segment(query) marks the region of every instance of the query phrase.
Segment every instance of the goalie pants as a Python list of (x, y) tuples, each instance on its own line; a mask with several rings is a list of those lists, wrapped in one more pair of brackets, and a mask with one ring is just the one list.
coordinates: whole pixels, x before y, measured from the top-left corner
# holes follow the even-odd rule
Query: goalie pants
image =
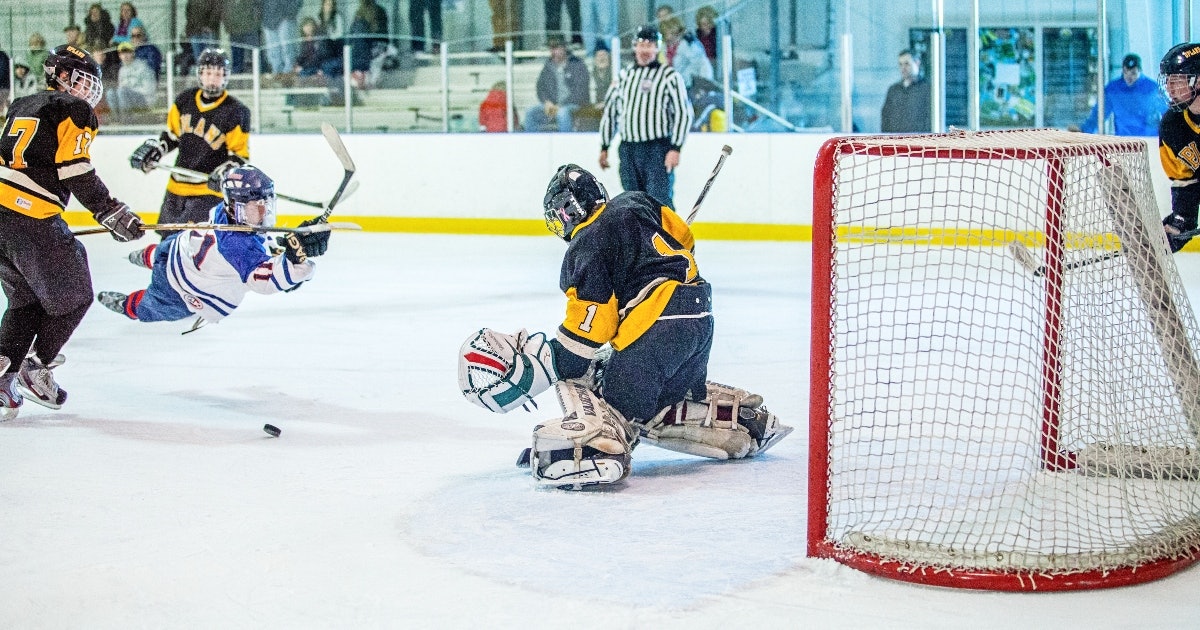
[[(160, 223), (202, 223), (210, 220), (212, 209), (223, 199), (219, 196), (208, 195), (182, 196), (168, 191), (164, 197), (158, 221)], [(171, 231), (158, 230), (157, 233), (164, 238), (175, 232)]]
[(604, 399), (628, 420), (646, 421), (652, 418), (662, 409), (687, 398), (702, 400), (706, 392), (707, 365), (712, 344), (714, 325), (711, 313), (711, 286), (705, 283), (696, 285), (681, 285), (677, 287), (662, 316), (644, 333), (628, 346), (614, 353), (603, 371), (601, 389)]

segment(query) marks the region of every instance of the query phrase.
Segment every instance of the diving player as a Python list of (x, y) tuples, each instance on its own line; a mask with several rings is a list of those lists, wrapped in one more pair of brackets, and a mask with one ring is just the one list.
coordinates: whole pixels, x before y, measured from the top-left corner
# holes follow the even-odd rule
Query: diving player
[[(207, 181), (196, 181), (179, 174), (171, 174), (159, 216), (158, 223), (204, 222), (221, 198), (220, 185), (224, 174), (234, 167), (247, 162), (249, 158), (250, 111), (246, 106), (226, 91), (230, 72), (228, 58), (222, 50), (209, 48), (203, 51), (196, 64), (199, 88), (185, 89), (177, 96), (168, 113), (166, 130), (157, 138), (145, 141), (130, 157), (130, 166), (148, 173), (172, 150), (179, 149), (175, 166), (210, 174)], [(171, 232), (158, 231), (164, 237)]]
[[(549, 230), (569, 242), (561, 270), (560, 287), (567, 296), (566, 316), (553, 340), (543, 333), (507, 335), (485, 328), (466, 342), (460, 354), (460, 386), (470, 402), (501, 413), (523, 405), (556, 382), (565, 417), (535, 426), (530, 462), (533, 475), (541, 484), (574, 488), (618, 481), (629, 474), (630, 452), (640, 438), (667, 449), (718, 459), (739, 459), (764, 451), (792, 431), (762, 406), (762, 396), (706, 381), (713, 331), (711, 288), (699, 274), (690, 227), (670, 209), (642, 192), (626, 192), (612, 199), (592, 174), (573, 163), (559, 167), (544, 196), (544, 213)], [(611, 344), (612, 354), (593, 366), (603, 345)], [(592, 375), (594, 383), (578, 381)]]
[(49, 54), (44, 66), (48, 89), (16, 100), (9, 109), (0, 138), (0, 281), (8, 301), (0, 326), (0, 411), (6, 419), (14, 416), (25, 398), (52, 409), (62, 408), (68, 393), (58, 386), (50, 370), (63, 361), (59, 353), (81, 321), (91, 302), (92, 285), (85, 248), (74, 238), (61, 214), (73, 194), (119, 242), (140, 239), (142, 222), (126, 205), (112, 196), (91, 165), (90, 148), (99, 127), (94, 108), (104, 95), (100, 69), (87, 51), (63, 44)]
[(1159, 125), (1159, 150), (1161, 163), (1171, 183), (1171, 213), (1162, 220), (1172, 252), (1181, 250), (1194, 235), (1190, 233), (1197, 228), (1197, 217), (1200, 206), (1200, 183), (1197, 179), (1197, 173), (1200, 169), (1200, 149), (1197, 142), (1200, 138), (1200, 76), (1200, 43), (1185, 43), (1172, 47), (1161, 60), (1159, 80), (1170, 109), (1164, 114)]
[[(96, 299), (110, 310), (143, 322), (174, 321), (197, 315), (205, 322), (217, 322), (230, 314), (241, 302), (248, 291), (265, 294), (294, 289), (313, 276), (316, 264), (308, 258), (323, 255), (328, 247), (329, 231), (299, 235), (296, 242), (282, 241), (282, 251), (260, 233), (193, 229), (168, 235), (161, 242), (129, 254), (129, 261), (153, 271), (148, 288), (127, 294), (111, 291), (100, 292)], [(217, 204), (206, 219), (219, 226), (232, 224), (266, 227), (274, 226), (276, 200), (273, 181), (257, 167), (243, 165), (230, 170), (222, 181), (224, 201)], [(304, 226), (318, 223), (312, 220), (300, 224)]]

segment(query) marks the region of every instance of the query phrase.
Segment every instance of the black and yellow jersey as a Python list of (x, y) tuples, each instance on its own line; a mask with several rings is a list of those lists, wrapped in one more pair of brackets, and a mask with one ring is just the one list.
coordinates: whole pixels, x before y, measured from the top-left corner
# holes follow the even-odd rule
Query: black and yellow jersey
[[(200, 89), (187, 89), (177, 96), (168, 113), (166, 130), (160, 137), (169, 150), (178, 149), (176, 166), (204, 173), (210, 173), (222, 164), (231, 159), (244, 162), (249, 159), (250, 110), (226, 91), (213, 101), (205, 101)], [(179, 196), (221, 195), (208, 188), (206, 182), (190, 182), (173, 173), (166, 190)]]
[(609, 341), (616, 350), (621, 350), (637, 339), (661, 317), (707, 315), (708, 304), (698, 305), (703, 313), (676, 313), (668, 311), (672, 296), (679, 285), (703, 283), (694, 256), (694, 238), (687, 224), (673, 211), (642, 192), (627, 192), (617, 196), (601, 207), (573, 231), (560, 273), (560, 287), (567, 297), (566, 315), (555, 338), (565, 350), (584, 359), (590, 359), (597, 348)]
[(49, 89), (18, 99), (10, 106), (0, 138), (0, 207), (36, 218), (47, 218), (60, 214), (74, 194), (84, 206), (93, 211), (104, 208), (111, 199), (107, 188), (96, 174), (90, 159), (90, 148), (99, 127), (96, 114), (86, 101), (63, 92)]
[(1187, 109), (1181, 112), (1169, 111), (1160, 119), (1159, 132), (1159, 150), (1161, 163), (1166, 174), (1174, 186), (1185, 185), (1196, 180), (1196, 174), (1200, 169), (1200, 149), (1197, 144), (1200, 134), (1200, 120)]

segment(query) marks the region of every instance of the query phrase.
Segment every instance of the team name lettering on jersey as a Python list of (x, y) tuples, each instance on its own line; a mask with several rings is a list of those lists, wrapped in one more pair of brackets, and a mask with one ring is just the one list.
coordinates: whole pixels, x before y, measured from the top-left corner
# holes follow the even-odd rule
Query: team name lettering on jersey
[(1195, 170), (1200, 169), (1200, 153), (1195, 142), (1191, 142), (1180, 150), (1177, 155), (1178, 158), (1188, 164), (1191, 169)]
[(194, 126), (192, 123), (193, 118), (191, 114), (183, 114), (180, 118), (181, 133), (190, 133), (203, 139), (212, 149), (217, 150), (225, 143), (225, 135), (219, 128), (214, 125), (209, 125), (203, 116), (197, 117)]

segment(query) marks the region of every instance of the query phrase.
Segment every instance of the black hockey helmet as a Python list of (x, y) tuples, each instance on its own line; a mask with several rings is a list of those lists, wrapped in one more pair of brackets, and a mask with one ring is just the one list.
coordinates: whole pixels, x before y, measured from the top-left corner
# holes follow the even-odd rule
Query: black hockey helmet
[[(230, 74), (230, 61), (228, 56), (223, 50), (214, 48), (206, 48), (198, 57), (196, 65), (197, 78), (204, 96), (211, 99), (219, 97), (226, 88)], [(210, 82), (206, 85), (202, 71), (207, 68), (217, 68), (223, 73), (219, 83)]]
[(638, 28), (633, 38), (633, 42), (642, 41), (646, 41), (661, 47), (661, 35), (658, 26), (651, 24), (645, 24)]
[(241, 165), (230, 170), (223, 178), (221, 187), (225, 203), (225, 211), (229, 219), (237, 224), (270, 227), (275, 225), (275, 214), (276, 198), (273, 180), (258, 168), (248, 165)]
[(567, 164), (560, 167), (552, 178), (547, 188), (543, 202), (545, 219), (548, 229), (559, 237), (569, 241), (575, 229), (589, 218), (595, 210), (608, 200), (608, 194), (604, 186), (589, 172), (576, 164)]
[[(1160, 63), (1159, 82), (1168, 104), (1173, 111), (1181, 111), (1188, 108), (1200, 93), (1200, 88), (1197, 84), (1200, 77), (1200, 43), (1193, 42), (1176, 45), (1165, 54)], [(1187, 88), (1184, 97), (1172, 96), (1171, 89), (1180, 94), (1185, 83)]]
[(44, 63), (44, 73), (47, 85), (68, 93), (87, 101), (91, 107), (95, 108), (102, 98), (104, 91), (100, 66), (92, 58), (88, 51), (66, 44), (54, 48), (48, 55)]

